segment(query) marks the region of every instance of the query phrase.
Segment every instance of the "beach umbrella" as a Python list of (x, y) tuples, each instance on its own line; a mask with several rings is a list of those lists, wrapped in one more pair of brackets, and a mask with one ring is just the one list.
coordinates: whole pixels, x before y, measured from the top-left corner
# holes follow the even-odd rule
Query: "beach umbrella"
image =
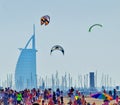
[(111, 96), (105, 93), (104, 93), (98, 92), (100, 93), (92, 94), (91, 97), (99, 99), (108, 100), (109, 100), (109, 101), (113, 99)]

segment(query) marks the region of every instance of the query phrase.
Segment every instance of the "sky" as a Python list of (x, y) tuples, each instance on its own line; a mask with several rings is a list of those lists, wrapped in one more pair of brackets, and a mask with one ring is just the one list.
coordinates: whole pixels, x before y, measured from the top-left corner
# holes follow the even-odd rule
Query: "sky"
[[(0, 0), (0, 49), (1, 47), (0, 54), (0, 70), (1, 74), (0, 79), (5, 80), (7, 74), (11, 73), (14, 75), (17, 62), (20, 52), (17, 48), (24, 48), (27, 42), (33, 33), (33, 24), (35, 24), (36, 30), (35, 29), (36, 37), (36, 49), (38, 50), (37, 55), (37, 75), (44, 77), (45, 75), (50, 76), (57, 71), (59, 72), (59, 76), (64, 75), (65, 72), (70, 73), (75, 80), (78, 74), (83, 74), (81, 75), (87, 74), (92, 71), (93, 72), (97, 71), (98, 81), (97, 85), (100, 85), (101, 78), (103, 73), (110, 76), (116, 85), (120, 85), (120, 54), (120, 28), (119, 30), (120, 24), (120, 0), (50, 0), (45, 1), (43, 0)], [(46, 26), (40, 26), (40, 18), (45, 15), (50, 15), (50, 24)], [(50, 56), (50, 51), (53, 45), (61, 45), (65, 51), (64, 57), (60, 51), (54, 51)], [(89, 27), (94, 24), (102, 24), (104, 27), (94, 27), (92, 31), (88, 32)]]

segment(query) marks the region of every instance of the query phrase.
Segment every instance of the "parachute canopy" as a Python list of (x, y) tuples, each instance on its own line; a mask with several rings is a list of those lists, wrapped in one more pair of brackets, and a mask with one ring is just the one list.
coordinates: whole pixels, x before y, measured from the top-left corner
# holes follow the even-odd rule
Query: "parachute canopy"
[(41, 25), (46, 24), (44, 25), (48, 25), (50, 21), (50, 17), (48, 15), (44, 15), (46, 16), (41, 17), (40, 21)]
[(50, 55), (53, 51), (57, 50), (61, 51), (64, 56), (64, 51), (63, 47), (59, 46), (61, 45), (56, 45), (52, 47), (50, 53)]
[(90, 25), (89, 32), (91, 32), (92, 28), (97, 26), (102, 27), (102, 25), (100, 24), (95, 24), (91, 26)]

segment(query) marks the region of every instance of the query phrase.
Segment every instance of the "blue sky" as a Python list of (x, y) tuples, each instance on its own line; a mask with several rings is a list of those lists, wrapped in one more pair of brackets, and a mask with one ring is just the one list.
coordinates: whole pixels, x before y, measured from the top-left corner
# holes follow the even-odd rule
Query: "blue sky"
[[(119, 77), (120, 69), (120, 48), (119, 50), (120, 42), (120, 20), (119, 22), (120, 16), (120, 0), (54, 0), (50, 1), (50, 0), (46, 1), (40, 0), (19, 0), (21, 1), (13, 0), (0, 0), (0, 49), (1, 47), (0, 56), (0, 63), (1, 79), (4, 80), (7, 73), (12, 73), (14, 74), (17, 61), (20, 53), (18, 48), (23, 48), (28, 40), (31, 36), (33, 32), (33, 24), (37, 25), (36, 26), (36, 49), (38, 50), (37, 55), (37, 72), (38, 76), (42, 76), (47, 75), (49, 76), (57, 70), (60, 76), (66, 72), (71, 73), (74, 79), (76, 79), (76, 75), (89, 73), (91, 71), (96, 71), (97, 69), (98, 75), (98, 84), (100, 84), (102, 73), (107, 74), (113, 79), (117, 85), (120, 85)], [(65, 53), (64, 57), (59, 51), (55, 51), (50, 57), (50, 50), (52, 46), (57, 44), (61, 45), (65, 49)], [(40, 26), (40, 18), (44, 15), (49, 15), (51, 18), (50, 24), (47, 26)], [(96, 26), (91, 32), (87, 32), (90, 26), (97, 23), (104, 25), (102, 28)]]

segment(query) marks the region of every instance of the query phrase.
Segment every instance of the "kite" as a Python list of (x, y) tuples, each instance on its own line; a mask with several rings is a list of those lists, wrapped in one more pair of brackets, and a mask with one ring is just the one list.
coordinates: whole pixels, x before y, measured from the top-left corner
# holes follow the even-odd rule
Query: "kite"
[(52, 47), (50, 53), (50, 55), (53, 51), (57, 50), (61, 51), (64, 56), (64, 51), (63, 47), (59, 46), (61, 45), (56, 45)]
[(49, 24), (50, 20), (50, 17), (48, 15), (44, 15), (46, 16), (41, 17), (40, 21), (41, 25), (45, 24), (45, 26)]
[(89, 32), (91, 32), (92, 28), (97, 26), (102, 27), (102, 25), (100, 24), (96, 24), (92, 25), (89, 29)]

